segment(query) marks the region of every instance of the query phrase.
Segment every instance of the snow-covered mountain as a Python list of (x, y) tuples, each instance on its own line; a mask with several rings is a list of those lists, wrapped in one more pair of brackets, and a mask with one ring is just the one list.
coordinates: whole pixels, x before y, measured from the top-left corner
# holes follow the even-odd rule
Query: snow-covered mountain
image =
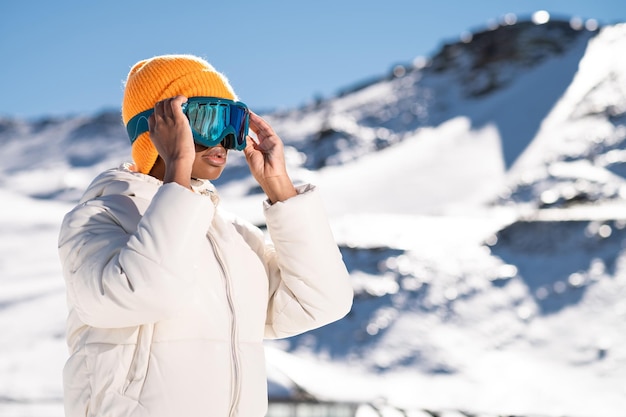
[[(480, 415), (623, 416), (626, 409), (626, 179), (626, 47), (626, 23), (591, 31), (574, 29), (568, 22), (553, 21), (542, 25), (522, 22), (476, 33), (460, 42), (444, 45), (435, 56), (395, 67), (385, 76), (349, 87), (334, 97), (301, 108), (265, 115), (286, 142), (290, 171), (297, 182), (314, 182), (320, 187), (357, 294), (352, 312), (344, 320), (295, 338), (267, 344), (271, 395), (279, 397), (303, 390), (319, 399), (369, 402), (391, 416), (398, 409), (459, 410)], [(100, 114), (31, 120), (0, 119), (0, 194), (2, 201), (0, 252), (0, 415), (62, 415), (60, 370), (67, 354), (64, 342), (64, 288), (56, 256), (56, 235), (61, 218), (96, 174), (129, 158), (129, 147), (117, 110)], [(262, 225), (261, 194), (239, 154), (231, 153), (229, 167), (217, 184), (224, 206)]]

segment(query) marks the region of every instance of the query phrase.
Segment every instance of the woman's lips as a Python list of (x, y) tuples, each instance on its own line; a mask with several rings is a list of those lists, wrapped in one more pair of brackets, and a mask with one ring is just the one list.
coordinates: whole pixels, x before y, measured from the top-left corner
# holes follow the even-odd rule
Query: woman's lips
[(226, 149), (220, 146), (219, 146), (208, 149), (202, 156), (202, 158), (208, 161), (211, 165), (218, 166), (223, 166), (226, 162), (227, 153)]

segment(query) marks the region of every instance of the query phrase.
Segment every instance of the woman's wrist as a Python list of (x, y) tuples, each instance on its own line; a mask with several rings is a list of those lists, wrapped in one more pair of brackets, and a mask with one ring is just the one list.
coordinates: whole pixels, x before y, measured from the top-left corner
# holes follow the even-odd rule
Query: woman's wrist
[(170, 162), (170, 164), (166, 165), (163, 183), (175, 182), (182, 186), (186, 188), (191, 189), (191, 165), (187, 163), (182, 162)]
[(297, 195), (296, 189), (288, 175), (282, 175), (273, 177), (265, 178), (264, 183), (262, 187), (268, 198), (271, 204), (281, 201), (284, 201)]

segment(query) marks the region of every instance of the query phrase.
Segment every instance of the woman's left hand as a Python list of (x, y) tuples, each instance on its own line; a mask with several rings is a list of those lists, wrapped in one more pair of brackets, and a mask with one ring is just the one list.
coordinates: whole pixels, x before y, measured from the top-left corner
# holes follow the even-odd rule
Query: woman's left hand
[(247, 144), (244, 150), (245, 156), (251, 172), (268, 197), (271, 203), (285, 200), (296, 195), (297, 193), (293, 184), (287, 173), (284, 155), (284, 146), (282, 141), (267, 122), (255, 113), (250, 112), (250, 129), (256, 133), (258, 140), (258, 144), (249, 137), (247, 139)]

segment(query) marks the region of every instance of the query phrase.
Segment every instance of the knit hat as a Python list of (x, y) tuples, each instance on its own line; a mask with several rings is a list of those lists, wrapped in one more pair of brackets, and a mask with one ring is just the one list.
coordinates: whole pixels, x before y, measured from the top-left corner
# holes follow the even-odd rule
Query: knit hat
[[(179, 95), (183, 95), (187, 97), (206, 96), (237, 100), (236, 96), (226, 77), (217, 71), (206, 61), (198, 57), (190, 55), (163, 55), (140, 61), (131, 68), (126, 81), (122, 107), (122, 117), (125, 127), (132, 117), (155, 106), (158, 101)], [(138, 136), (133, 144), (131, 153), (137, 171), (145, 174), (149, 173), (157, 159), (158, 153), (149, 136), (149, 131)]]

